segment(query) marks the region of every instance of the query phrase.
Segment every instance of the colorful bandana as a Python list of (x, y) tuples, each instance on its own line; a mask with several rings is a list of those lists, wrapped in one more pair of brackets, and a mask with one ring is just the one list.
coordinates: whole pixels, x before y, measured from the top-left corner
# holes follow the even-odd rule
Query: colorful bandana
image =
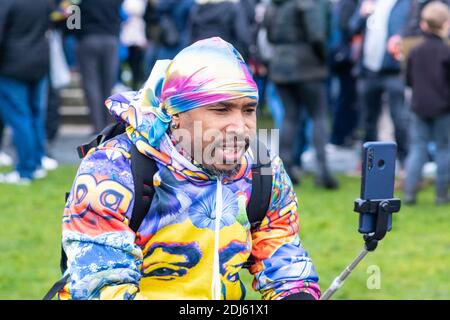
[(199, 41), (181, 51), (173, 60), (163, 60), (157, 61), (145, 86), (137, 94), (132, 103), (137, 114), (132, 116), (132, 121), (127, 121), (142, 134), (143, 119), (138, 114), (145, 114), (152, 113), (155, 117), (151, 124), (146, 126), (145, 130), (148, 136), (148, 141), (151, 146), (158, 147), (161, 139), (167, 130), (172, 117), (172, 115), (207, 105), (229, 100), (245, 97), (258, 100), (258, 90), (250, 72), (242, 57), (234, 47), (220, 38), (216, 37)]

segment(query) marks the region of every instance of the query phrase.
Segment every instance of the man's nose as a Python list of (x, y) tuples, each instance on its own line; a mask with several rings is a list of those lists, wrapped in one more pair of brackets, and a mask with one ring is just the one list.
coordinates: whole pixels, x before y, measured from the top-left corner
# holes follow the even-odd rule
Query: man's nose
[(237, 135), (244, 135), (246, 132), (246, 124), (245, 120), (243, 116), (237, 116), (233, 118), (233, 119), (229, 124), (227, 130), (228, 132), (233, 133)]

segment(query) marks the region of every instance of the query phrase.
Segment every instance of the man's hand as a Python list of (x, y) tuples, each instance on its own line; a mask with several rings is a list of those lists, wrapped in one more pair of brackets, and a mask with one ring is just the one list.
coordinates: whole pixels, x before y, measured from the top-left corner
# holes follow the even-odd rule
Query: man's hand
[(403, 57), (402, 51), (403, 47), (403, 41), (402, 37), (398, 35), (393, 35), (395, 36), (390, 37), (387, 44), (387, 49), (390, 55), (391, 54), (397, 61), (401, 61)]

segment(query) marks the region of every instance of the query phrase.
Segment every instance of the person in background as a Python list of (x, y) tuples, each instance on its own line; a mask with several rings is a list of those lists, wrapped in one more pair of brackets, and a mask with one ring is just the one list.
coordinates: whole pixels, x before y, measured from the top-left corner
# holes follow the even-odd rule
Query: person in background
[(378, 122), (382, 110), (384, 93), (386, 96), (395, 130), (395, 137), (398, 147), (398, 154), (402, 168), (408, 152), (408, 121), (409, 113), (406, 107), (404, 98), (405, 84), (401, 71), (401, 65), (398, 47), (400, 37), (406, 25), (410, 7), (410, 0), (361, 0), (357, 9), (350, 21), (349, 28), (351, 35), (363, 33), (363, 39), (361, 59), (358, 66), (358, 75), (360, 76), (362, 101), (364, 108), (364, 141), (378, 141)]
[(450, 46), (443, 41), (449, 37), (450, 25), (450, 8), (437, 0), (428, 4), (422, 11), (420, 25), (426, 36), (425, 42), (412, 49), (407, 64), (407, 85), (412, 88), (412, 121), (410, 130), (411, 150), (407, 159), (405, 187), (405, 204), (415, 204), (423, 167), (427, 159), (427, 144), (433, 140), (436, 144), (436, 160), (437, 164), (436, 187), (436, 204), (440, 205), (450, 203), (449, 191), (450, 175)]
[(199, 40), (217, 36), (232, 44), (242, 55), (246, 62), (249, 55), (249, 50), (251, 43), (251, 31), (248, 22), (247, 10), (243, 6), (238, 0), (196, 0), (190, 12), (189, 21), (190, 43), (193, 43)]
[(45, 123), (46, 140), (48, 148), (46, 148), (46, 154), (42, 159), (42, 167), (46, 170), (53, 170), (57, 168), (59, 164), (52, 156), (49, 151), (50, 146), (54, 143), (57, 137), (60, 125), (60, 118), (59, 109), (61, 102), (60, 89), (53, 88), (51, 84), (48, 85), (47, 99), (47, 103)]
[(149, 0), (125, 0), (123, 4), (123, 9), (126, 13), (128, 17), (122, 26), (121, 37), (121, 41), (128, 49), (128, 63), (131, 70), (132, 78), (131, 88), (136, 91), (141, 85), (144, 79), (143, 65), (145, 50), (147, 43), (145, 32), (145, 26), (144, 15), (148, 1)]
[(268, 40), (273, 45), (274, 53), (269, 65), (269, 77), (274, 82), (285, 109), (285, 115), (280, 134), (280, 154), (293, 183), (298, 185), (299, 181), (293, 171), (295, 152), (295, 142), (297, 137), (303, 109), (306, 108), (314, 124), (313, 142), (316, 152), (318, 167), (316, 178), (317, 185), (330, 189), (336, 189), (338, 184), (331, 174), (326, 161), (325, 146), (328, 140), (328, 113), (325, 82), (328, 74), (326, 63), (326, 24), (322, 10), (322, 3), (310, 0), (297, 1), (293, 0), (273, 0), (266, 14), (265, 22), (268, 32)]
[(427, 4), (433, 1), (439, 1), (446, 4), (450, 7), (450, 0), (412, 0), (411, 8), (406, 28), (404, 32), (405, 37), (422, 35), (424, 31), (420, 28), (421, 16), (422, 11)]
[(118, 48), (119, 44), (120, 26), (120, 10), (123, 0), (84, 0), (79, 4), (81, 15), (81, 28), (78, 30), (74, 30), (78, 40), (77, 54), (83, 86), (88, 106), (90, 110), (91, 119), (95, 132), (100, 132), (112, 119), (104, 107), (104, 102), (110, 95), (116, 79), (119, 66)]
[(7, 166), (11, 166), (13, 163), (13, 159), (6, 153), (2, 150), (3, 146), (4, 130), (4, 125), (0, 116), (0, 167)]
[(189, 43), (188, 19), (191, 8), (193, 4), (193, 0), (151, 0), (147, 7), (144, 17), (147, 27), (147, 37), (153, 44), (151, 49), (152, 53), (151, 59), (152, 63), (147, 63), (148, 74), (156, 60), (165, 59), (171, 59), (183, 48)]
[(356, 102), (357, 99), (356, 78), (353, 73), (354, 61), (352, 54), (352, 37), (348, 28), (348, 22), (353, 15), (358, 5), (358, 0), (340, 0), (335, 3), (333, 7), (332, 24), (332, 31), (330, 49), (330, 53), (331, 71), (336, 78), (339, 84), (339, 90), (333, 108), (333, 124), (331, 138), (331, 144), (341, 147), (346, 146), (350, 146), (353, 144), (354, 132), (358, 123), (358, 112)]
[[(257, 25), (256, 44), (256, 52), (254, 56), (256, 63), (256, 67), (252, 71), (260, 93), (260, 102), (261, 106), (267, 105), (272, 117), (273, 123), (275, 129), (280, 129), (284, 118), (284, 108), (280, 99), (276, 91), (275, 85), (268, 76), (268, 66), (273, 54), (273, 48), (267, 37), (267, 29), (264, 23), (264, 17), (267, 9), (270, 3), (270, 0), (263, 0), (257, 4), (255, 8), (255, 20)], [(251, 63), (250, 68), (252, 69)]]
[(37, 0), (33, 1), (21, 0), (3, 0), (0, 9), (0, 98), (2, 102), (0, 109), (0, 116), (4, 124), (12, 129), (13, 143), (17, 152), (17, 162), (14, 170), (8, 173), (0, 174), (0, 183), (26, 185), (30, 184), (33, 179), (45, 177), (46, 172), (42, 167), (42, 159), (45, 154), (45, 114), (47, 87), (48, 83), (47, 76), (49, 68), (49, 45), (46, 35), (50, 22), (50, 4), (48, 0)]

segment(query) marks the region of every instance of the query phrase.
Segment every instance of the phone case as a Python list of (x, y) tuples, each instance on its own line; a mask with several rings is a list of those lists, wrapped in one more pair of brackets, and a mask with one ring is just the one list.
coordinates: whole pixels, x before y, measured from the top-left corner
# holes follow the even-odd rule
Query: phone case
[[(366, 200), (375, 200), (392, 199), (394, 195), (395, 171), (397, 149), (397, 145), (392, 142), (368, 142), (363, 145), (363, 165), (361, 189), (361, 199)], [(375, 231), (375, 226), (376, 218), (374, 214), (361, 214), (359, 222), (359, 232), (365, 234), (370, 233)], [(388, 230), (392, 230), (392, 216), (390, 214)]]

